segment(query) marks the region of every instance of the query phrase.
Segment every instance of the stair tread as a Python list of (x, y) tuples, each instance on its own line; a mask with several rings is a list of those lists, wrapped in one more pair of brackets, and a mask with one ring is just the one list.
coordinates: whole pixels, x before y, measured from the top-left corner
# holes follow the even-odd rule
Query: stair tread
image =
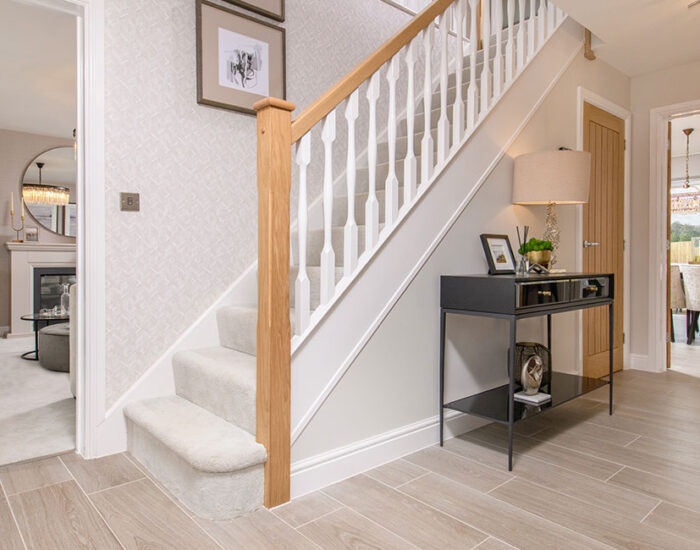
[(251, 434), (196, 405), (178, 396), (167, 396), (145, 400), (130, 404), (123, 410), (127, 418), (150, 433), (176, 454), (197, 470), (210, 473), (220, 473), (236, 471), (263, 463), (266, 459), (266, 451)]

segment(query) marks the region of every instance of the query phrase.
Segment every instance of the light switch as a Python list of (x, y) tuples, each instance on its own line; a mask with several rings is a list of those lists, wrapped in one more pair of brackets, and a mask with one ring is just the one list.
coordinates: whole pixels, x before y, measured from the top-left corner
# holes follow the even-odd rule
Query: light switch
[(136, 212), (140, 211), (140, 193), (125, 193), (121, 192), (120, 195), (120, 211), (129, 211)]

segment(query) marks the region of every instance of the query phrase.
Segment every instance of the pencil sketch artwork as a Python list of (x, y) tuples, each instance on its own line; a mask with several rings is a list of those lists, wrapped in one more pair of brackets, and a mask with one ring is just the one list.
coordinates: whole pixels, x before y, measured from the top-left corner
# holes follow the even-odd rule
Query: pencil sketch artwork
[(269, 67), (268, 44), (250, 37), (225, 29), (219, 28), (219, 85), (259, 95), (269, 96)]

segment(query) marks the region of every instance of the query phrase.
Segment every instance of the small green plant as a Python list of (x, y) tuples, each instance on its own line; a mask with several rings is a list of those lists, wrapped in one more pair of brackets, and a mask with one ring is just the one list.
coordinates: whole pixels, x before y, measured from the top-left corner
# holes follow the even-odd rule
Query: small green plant
[(524, 255), (529, 252), (538, 251), (553, 250), (553, 245), (551, 241), (547, 241), (539, 240), (535, 238), (531, 238), (530, 240), (525, 243), (519, 248), (518, 253)]

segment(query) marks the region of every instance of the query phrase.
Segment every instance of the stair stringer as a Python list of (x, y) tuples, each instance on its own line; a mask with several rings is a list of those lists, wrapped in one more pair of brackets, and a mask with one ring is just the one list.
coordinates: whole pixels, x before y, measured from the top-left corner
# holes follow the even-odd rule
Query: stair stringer
[(431, 184), (419, 190), (418, 200), (384, 241), (381, 250), (368, 259), (362, 271), (347, 285), (342, 296), (326, 311), (309, 338), (305, 338), (292, 352), (292, 374), (291, 419), (293, 444), (331, 393), (352, 363), (481, 186), (579, 52), (583, 39), (583, 28), (569, 17), (558, 29), (496, 105), (480, 123), (476, 130), (449, 159)]

